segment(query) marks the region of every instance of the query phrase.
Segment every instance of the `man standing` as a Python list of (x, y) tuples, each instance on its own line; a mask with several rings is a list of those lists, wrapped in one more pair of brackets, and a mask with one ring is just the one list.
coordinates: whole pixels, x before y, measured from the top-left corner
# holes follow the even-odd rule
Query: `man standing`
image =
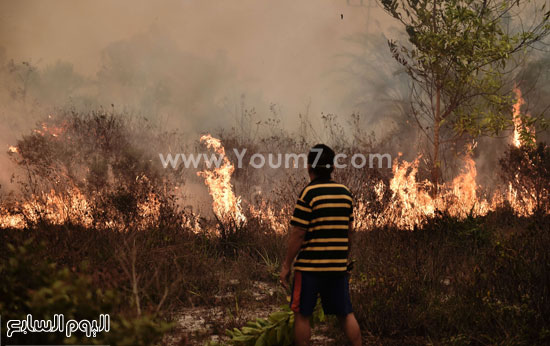
[(320, 295), (324, 313), (337, 315), (346, 336), (354, 346), (361, 345), (361, 335), (358, 323), (352, 311), (349, 290), (349, 277), (347, 272), (348, 258), (353, 228), (353, 206), (351, 193), (346, 186), (332, 181), (331, 176), (334, 166), (335, 152), (326, 145), (318, 144), (311, 149), (307, 157), (308, 171), (311, 181), (300, 193), (291, 221), (290, 235), (287, 252), (280, 275), (281, 284), (288, 288), (291, 264), (296, 257), (294, 279), (291, 296), (291, 308), (295, 314), (295, 345), (309, 345), (311, 334), (310, 319), (317, 301), (317, 296)]

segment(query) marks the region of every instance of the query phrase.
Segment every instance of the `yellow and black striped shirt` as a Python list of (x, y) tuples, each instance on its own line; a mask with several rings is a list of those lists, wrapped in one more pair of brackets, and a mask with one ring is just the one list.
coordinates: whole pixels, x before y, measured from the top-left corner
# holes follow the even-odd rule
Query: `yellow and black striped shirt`
[(295, 270), (322, 272), (343, 272), (347, 271), (348, 243), (348, 232), (350, 223), (353, 222), (353, 200), (349, 189), (344, 185), (328, 180), (315, 180), (303, 189), (297, 201), (291, 221), (291, 225), (308, 229), (294, 266)]

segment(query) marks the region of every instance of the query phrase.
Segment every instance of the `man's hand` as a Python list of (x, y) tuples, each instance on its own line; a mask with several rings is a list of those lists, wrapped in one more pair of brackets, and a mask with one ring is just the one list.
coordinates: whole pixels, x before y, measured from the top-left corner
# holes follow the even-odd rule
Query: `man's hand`
[(280, 276), (279, 275), (281, 285), (287, 289), (289, 287), (290, 269), (294, 260), (300, 249), (304, 240), (307, 229), (295, 226), (292, 226), (288, 243), (288, 247), (284, 262), (283, 263), (281, 271)]
[(283, 265), (279, 276), (280, 280), (280, 284), (286, 289), (288, 289), (289, 285), (290, 271), (290, 267), (286, 265)]

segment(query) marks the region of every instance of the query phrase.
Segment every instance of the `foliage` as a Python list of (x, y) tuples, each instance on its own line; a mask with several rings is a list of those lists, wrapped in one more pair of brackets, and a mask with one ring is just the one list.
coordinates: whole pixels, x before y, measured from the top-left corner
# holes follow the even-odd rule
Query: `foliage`
[(505, 92), (507, 67), (513, 55), (524, 50), (542, 40), (550, 33), (550, 11), (546, 11), (544, 4), (534, 13), (543, 13), (542, 17), (534, 16), (529, 18), (532, 27), (515, 28), (513, 20), (525, 15), (522, 11), (530, 4), (531, 0), (490, 0), (486, 1), (464, 0), (446, 0), (442, 1), (426, 0), (415, 1), (405, 0), (381, 0), (384, 10), (404, 25), (410, 45), (399, 44), (393, 40), (389, 41), (390, 49), (394, 57), (406, 70), (412, 80), (413, 104), (412, 110), (418, 125), (429, 139), (432, 155), (432, 174), (436, 184), (440, 162), (440, 145), (447, 144), (467, 135), (475, 137), (486, 134), (493, 135), (512, 125), (509, 115), (513, 98)]
[[(227, 335), (231, 337), (230, 342), (237, 345), (272, 346), (285, 346), (293, 344), (294, 336), (294, 314), (287, 305), (283, 305), (280, 310), (271, 314), (267, 319), (259, 318), (253, 321), (249, 321), (246, 325), (240, 329), (236, 328), (226, 331)], [(319, 300), (312, 316), (311, 322), (314, 325), (325, 321), (325, 316)]]
[(0, 267), (0, 274), (3, 278), (0, 282), (0, 309), (2, 313), (3, 331), (7, 321), (13, 319), (25, 319), (28, 313), (36, 319), (52, 319), (54, 314), (63, 314), (66, 322), (70, 319), (81, 320), (97, 320), (100, 314), (111, 314), (111, 331), (98, 334), (96, 338), (88, 338), (80, 333), (73, 334), (69, 339), (62, 333), (44, 333), (14, 334), (9, 342), (20, 343), (27, 343), (31, 342), (39, 344), (49, 343), (64, 344), (84, 343), (122, 345), (151, 345), (171, 328), (171, 324), (155, 321), (150, 315), (143, 315), (137, 318), (116, 313), (121, 301), (116, 291), (111, 290), (103, 291), (99, 289), (95, 290), (91, 287), (91, 280), (88, 276), (81, 274), (76, 274), (67, 268), (58, 269), (55, 264), (48, 261), (39, 260), (30, 247), (32, 240), (28, 240), (24, 244), (17, 246), (7, 245), (10, 254)]

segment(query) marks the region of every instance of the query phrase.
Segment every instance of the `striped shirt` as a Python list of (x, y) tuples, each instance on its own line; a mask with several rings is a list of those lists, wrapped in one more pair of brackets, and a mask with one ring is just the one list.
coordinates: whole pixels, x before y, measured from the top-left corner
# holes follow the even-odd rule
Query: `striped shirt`
[(349, 226), (353, 219), (353, 200), (349, 189), (344, 185), (328, 180), (315, 179), (302, 190), (296, 204), (290, 224), (307, 230), (304, 241), (299, 252), (294, 266), (295, 270), (322, 272), (343, 272), (347, 271), (348, 243), (348, 236)]

